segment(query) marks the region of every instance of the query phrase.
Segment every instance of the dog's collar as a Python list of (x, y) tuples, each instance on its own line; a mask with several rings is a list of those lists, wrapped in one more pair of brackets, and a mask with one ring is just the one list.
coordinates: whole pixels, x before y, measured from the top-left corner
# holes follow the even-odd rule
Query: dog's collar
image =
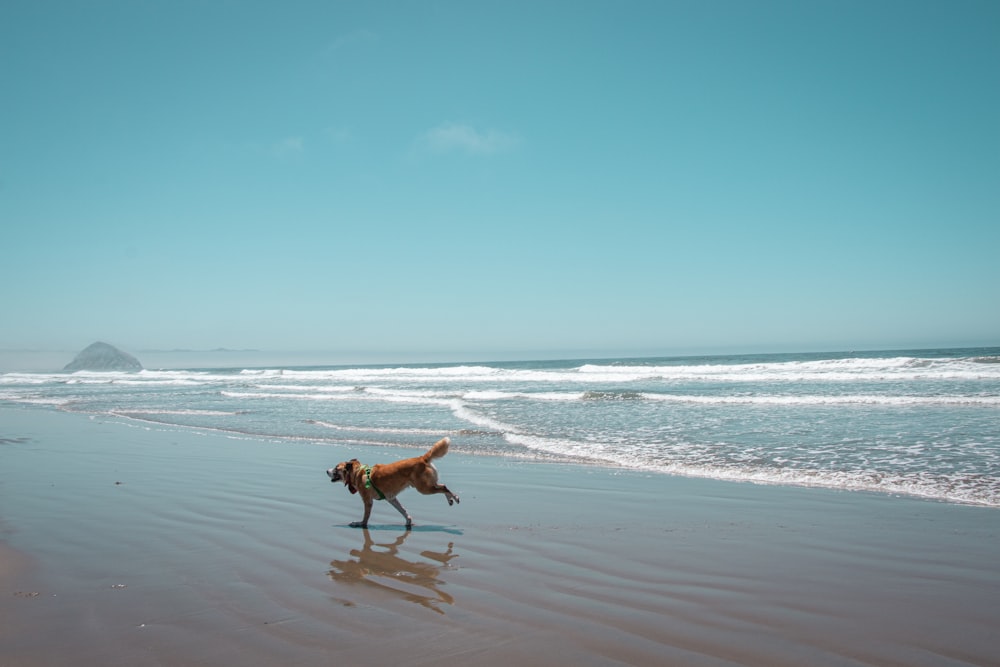
[(381, 490), (373, 483), (371, 478), (372, 470), (371, 466), (366, 465), (363, 468), (365, 476), (365, 488), (371, 488), (377, 493), (380, 500), (384, 500), (385, 496)]

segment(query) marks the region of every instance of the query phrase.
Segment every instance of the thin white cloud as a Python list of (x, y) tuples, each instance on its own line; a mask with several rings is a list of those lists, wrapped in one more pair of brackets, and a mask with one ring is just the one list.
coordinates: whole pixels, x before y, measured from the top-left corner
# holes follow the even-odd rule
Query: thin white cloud
[(338, 144), (346, 143), (351, 141), (355, 138), (354, 133), (349, 127), (339, 126), (326, 127), (323, 134), (331, 141)]
[(417, 142), (418, 147), (428, 152), (437, 153), (460, 152), (477, 155), (488, 155), (505, 152), (512, 150), (519, 144), (519, 139), (516, 135), (491, 129), (484, 131), (480, 131), (468, 125), (453, 123), (445, 123), (429, 130), (418, 137)]
[(283, 139), (272, 146), (272, 150), (275, 155), (279, 157), (285, 157), (300, 154), (304, 149), (304, 142), (302, 137), (296, 136), (291, 136)]

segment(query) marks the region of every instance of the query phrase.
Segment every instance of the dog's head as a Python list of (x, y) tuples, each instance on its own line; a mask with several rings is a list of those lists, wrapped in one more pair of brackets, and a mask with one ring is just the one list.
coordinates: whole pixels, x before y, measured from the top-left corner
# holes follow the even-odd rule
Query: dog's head
[(344, 485), (348, 487), (349, 491), (353, 494), (357, 494), (357, 488), (354, 482), (355, 472), (360, 469), (361, 465), (357, 458), (350, 461), (338, 463), (334, 468), (329, 468), (326, 472), (330, 478), (331, 482), (343, 481)]

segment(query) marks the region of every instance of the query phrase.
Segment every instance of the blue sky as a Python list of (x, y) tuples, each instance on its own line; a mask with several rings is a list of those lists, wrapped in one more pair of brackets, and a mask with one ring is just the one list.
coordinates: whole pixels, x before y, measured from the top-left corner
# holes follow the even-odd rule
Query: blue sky
[(0, 309), (0, 349), (77, 350), (97, 339), (131, 350), (236, 348), (325, 353), (330, 361), (403, 361), (1000, 344), (1000, 4), (993, 2), (312, 2), (142, 1), (5, 2), (0, 9)]

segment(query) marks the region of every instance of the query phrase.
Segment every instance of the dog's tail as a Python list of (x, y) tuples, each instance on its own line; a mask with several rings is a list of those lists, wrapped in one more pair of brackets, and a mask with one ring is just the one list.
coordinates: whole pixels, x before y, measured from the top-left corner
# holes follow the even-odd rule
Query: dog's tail
[(429, 463), (433, 459), (443, 457), (448, 451), (450, 443), (450, 438), (445, 437), (433, 445), (423, 457), (422, 457), (425, 463)]

